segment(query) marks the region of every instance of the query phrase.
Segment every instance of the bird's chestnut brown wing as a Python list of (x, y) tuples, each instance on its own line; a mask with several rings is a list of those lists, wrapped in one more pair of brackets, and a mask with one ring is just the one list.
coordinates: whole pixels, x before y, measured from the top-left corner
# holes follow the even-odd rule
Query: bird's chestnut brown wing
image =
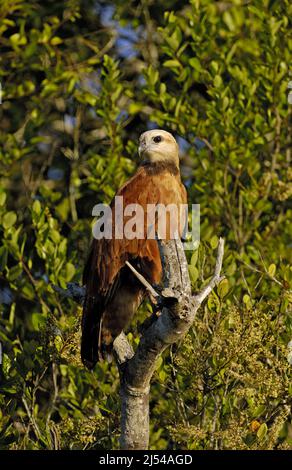
[[(121, 271), (124, 266), (126, 261), (134, 259), (138, 257), (142, 254), (146, 256), (149, 261), (146, 265), (150, 279), (152, 275), (156, 273), (156, 279), (158, 279), (157, 270), (155, 266), (151, 261), (158, 253), (155, 244), (151, 243), (145, 247), (145, 241), (141, 240), (137, 240), (117, 239), (93, 239), (85, 266), (83, 276), (83, 280), (86, 287), (86, 294), (83, 308), (81, 354), (83, 362), (91, 369), (99, 358), (103, 314), (105, 310), (110, 303), (119, 288)], [(142, 206), (147, 200), (147, 194), (150, 182), (145, 179), (145, 174), (141, 168), (119, 191), (116, 195), (123, 196), (124, 206), (130, 203), (140, 203)], [(114, 200), (112, 204), (113, 228), (113, 235), (115, 232), (115, 223)]]

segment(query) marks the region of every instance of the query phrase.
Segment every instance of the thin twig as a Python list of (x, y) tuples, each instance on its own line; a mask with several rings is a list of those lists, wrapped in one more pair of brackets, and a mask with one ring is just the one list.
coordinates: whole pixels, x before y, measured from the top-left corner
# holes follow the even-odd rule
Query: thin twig
[(41, 437), (41, 433), (33, 415), (29, 408), (28, 404), (25, 398), (23, 397), (22, 396), (22, 401), (26, 410), (28, 416), (30, 420), (32, 426), (36, 435), (37, 439), (40, 439)]
[(32, 285), (41, 305), (48, 311), (50, 310), (48, 305), (46, 303), (41, 296), (38, 291), (37, 285), (37, 281), (35, 280), (28, 267), (24, 261), (22, 257), (21, 256), (20, 261), (21, 263), (23, 268), (29, 279)]
[(220, 283), (225, 277), (226, 276), (220, 276), (220, 273), (222, 268), (224, 249), (224, 240), (225, 239), (221, 238), (219, 240), (217, 256), (214, 274), (212, 278), (209, 282), (194, 298), (195, 302), (196, 302), (200, 305), (203, 301), (210, 293), (216, 285)]
[(151, 285), (144, 277), (144, 276), (139, 273), (127, 260), (125, 264), (130, 268), (130, 269), (133, 273), (144, 286), (151, 294), (154, 298), (159, 298), (160, 296)]

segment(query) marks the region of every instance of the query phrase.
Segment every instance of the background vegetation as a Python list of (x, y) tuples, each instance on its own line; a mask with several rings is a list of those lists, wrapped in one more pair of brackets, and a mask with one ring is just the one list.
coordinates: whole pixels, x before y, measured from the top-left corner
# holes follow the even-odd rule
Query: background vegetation
[[(289, 61), (291, 57), (291, 3), (286, 0), (225, 1), (197, 0), (114, 0), (50, 0), (44, 1), (2, 0), (0, 8), (0, 77), (3, 93), (0, 109), (0, 305), (0, 338), (3, 348), (0, 390), (0, 448), (5, 449), (117, 449), (119, 429), (118, 374), (114, 364), (98, 364), (93, 373), (84, 369), (79, 359), (80, 307), (52, 291), (50, 282), (65, 287), (67, 281), (80, 281), (91, 234), (93, 204), (110, 201), (116, 190), (134, 171), (138, 163), (137, 140), (140, 133), (155, 126), (170, 130), (180, 142), (182, 171), (190, 202), (201, 204), (201, 246), (193, 253), (188, 253), (193, 286), (196, 291), (207, 280), (212, 270), (219, 234), (227, 240), (224, 270), (226, 278), (200, 311), (192, 330), (184, 342), (166, 353), (158, 365), (151, 396), (151, 449), (292, 449), (291, 403), (292, 399), (291, 368), (287, 360), (287, 345), (292, 337), (291, 288), (291, 166), (291, 107), (288, 103)], [(133, 343), (138, 341), (137, 329), (150, 307), (146, 303), (128, 334)]]

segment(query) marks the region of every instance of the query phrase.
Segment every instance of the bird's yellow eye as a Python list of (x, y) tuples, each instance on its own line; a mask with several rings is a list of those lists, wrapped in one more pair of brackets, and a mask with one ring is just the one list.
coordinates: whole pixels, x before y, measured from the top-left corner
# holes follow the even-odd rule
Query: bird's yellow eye
[(158, 143), (162, 141), (162, 137), (160, 136), (155, 136), (154, 138), (153, 136), (153, 141), (156, 143)]

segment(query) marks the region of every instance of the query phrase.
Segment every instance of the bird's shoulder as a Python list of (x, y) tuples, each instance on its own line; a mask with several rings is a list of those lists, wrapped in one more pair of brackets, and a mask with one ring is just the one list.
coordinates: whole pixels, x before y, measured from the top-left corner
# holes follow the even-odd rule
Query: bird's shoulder
[(142, 190), (144, 186), (145, 188), (145, 182), (147, 185), (147, 181), (149, 178), (149, 176), (146, 171), (144, 167), (139, 167), (133, 176), (126, 181), (119, 189), (116, 194), (118, 196), (123, 196), (129, 192)]

